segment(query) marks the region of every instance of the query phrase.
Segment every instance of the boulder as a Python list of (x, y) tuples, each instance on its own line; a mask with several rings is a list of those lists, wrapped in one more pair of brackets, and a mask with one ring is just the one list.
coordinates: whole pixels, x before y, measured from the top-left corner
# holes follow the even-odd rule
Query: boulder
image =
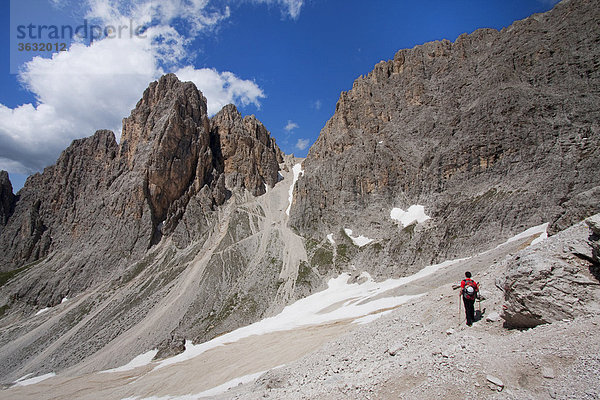
[(506, 276), (499, 284), (505, 295), (504, 311), (502, 315), (507, 327), (518, 328), (530, 328), (541, 324), (573, 318), (583, 315), (600, 312), (600, 282), (595, 274), (591, 256), (592, 249), (589, 240), (589, 231), (586, 225), (582, 222), (548, 239), (537, 246), (523, 250), (505, 262), (507, 269)]
[(589, 218), (585, 221), (591, 230), (592, 234), (589, 239), (592, 250), (592, 257), (595, 263), (594, 269), (594, 274), (598, 277), (600, 277), (600, 214), (598, 214)]

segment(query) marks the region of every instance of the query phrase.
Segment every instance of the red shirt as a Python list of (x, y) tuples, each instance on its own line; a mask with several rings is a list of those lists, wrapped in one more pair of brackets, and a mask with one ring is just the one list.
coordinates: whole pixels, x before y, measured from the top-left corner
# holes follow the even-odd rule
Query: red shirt
[[(467, 280), (468, 281), (472, 282), (474, 286), (477, 291), (479, 290), (478, 287), (477, 283), (473, 280), (469, 278), (466, 278), (461, 281), (461, 289), (465, 288)], [(462, 294), (462, 290), (461, 291)]]

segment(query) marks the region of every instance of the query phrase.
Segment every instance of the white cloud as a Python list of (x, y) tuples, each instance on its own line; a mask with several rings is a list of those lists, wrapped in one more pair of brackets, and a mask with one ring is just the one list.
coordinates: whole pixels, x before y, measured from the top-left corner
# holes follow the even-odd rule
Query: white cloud
[[(74, 139), (91, 135), (98, 129), (113, 129), (119, 134), (121, 121), (135, 105), (147, 85), (162, 73), (147, 43), (139, 40), (102, 40), (89, 45), (73, 44), (69, 51), (57, 53), (51, 59), (36, 57), (25, 65), (19, 76), (26, 88), (36, 96), (37, 105), (27, 104), (11, 109), (0, 104), (0, 158), (13, 161), (0, 160), (0, 168), (21, 173), (31, 173), (53, 163), (61, 151)], [(21, 167), (15, 169), (15, 163)]]
[(219, 72), (213, 69), (195, 69), (191, 66), (187, 66), (175, 72), (179, 79), (183, 81), (191, 81), (202, 91), (208, 102), (208, 111), (209, 115), (213, 115), (217, 112), (224, 106), (230, 103), (235, 103), (245, 105), (253, 104), (257, 107), (260, 107), (260, 99), (265, 97), (264, 93), (254, 81), (240, 79), (231, 72)]
[(307, 147), (308, 149), (309, 143), (310, 143), (308, 139), (298, 139), (298, 140), (295, 146), (298, 150), (305, 150)]
[(319, 99), (311, 103), (311, 108), (312, 108), (318, 111), (319, 110), (321, 109), (322, 105), (322, 101)]
[[(110, 0), (89, 0), (86, 17), (102, 21), (106, 24), (129, 24), (129, 17), (137, 24), (145, 24), (148, 28), (144, 37), (127, 37), (99, 40), (90, 45), (75, 42), (68, 51), (56, 54), (51, 58), (37, 57), (24, 65), (19, 75), (23, 85), (35, 95), (36, 104), (26, 104), (11, 109), (0, 103), (0, 169), (23, 174), (33, 173), (54, 162), (62, 150), (74, 139), (89, 136), (99, 129), (112, 129), (119, 137), (122, 118), (128, 115), (149, 83), (167, 71), (175, 71), (180, 79), (193, 81), (208, 99), (208, 110), (211, 115), (228, 103), (260, 106), (260, 99), (266, 95), (254, 81), (241, 79), (231, 72), (222, 72), (206, 68), (197, 70), (184, 64), (188, 53), (186, 47), (193, 36), (203, 30), (208, 30), (229, 16), (229, 8), (216, 11), (208, 6), (208, 0), (167, 0), (159, 2), (145, 0), (136, 2), (131, 9), (118, 8), (124, 3)], [(187, 32), (180, 33), (168, 24), (177, 18), (184, 19), (189, 27)], [(62, 4), (66, 1), (54, 2)]]
[(285, 14), (293, 19), (297, 19), (300, 15), (301, 9), (304, 3), (304, 0), (251, 0), (252, 2), (260, 4), (276, 4), (280, 6), (285, 10)]
[(294, 130), (295, 129), (299, 128), (299, 125), (296, 123), (290, 120), (289, 119), (285, 127), (283, 128), (288, 132), (290, 132)]

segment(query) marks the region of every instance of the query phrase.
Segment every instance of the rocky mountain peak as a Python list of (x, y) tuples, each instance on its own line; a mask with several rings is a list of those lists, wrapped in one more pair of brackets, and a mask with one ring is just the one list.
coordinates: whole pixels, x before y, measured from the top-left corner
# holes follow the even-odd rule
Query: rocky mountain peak
[(169, 74), (150, 84), (130, 116), (123, 121), (123, 132), (120, 153), (122, 162), (127, 163), (127, 169), (140, 175), (143, 184), (136, 189), (146, 197), (150, 205), (153, 221), (156, 226), (169, 218), (169, 208), (193, 186), (192, 195), (214, 179), (213, 172), (213, 153), (211, 146), (206, 99), (192, 82), (180, 82), (174, 74)]
[(231, 104), (226, 106), (211, 119), (211, 131), (218, 140), (220, 153), (223, 161), (223, 169), (225, 173), (225, 184), (228, 189), (245, 188), (255, 196), (264, 194), (266, 190), (266, 185), (273, 187), (278, 180), (279, 163), (283, 161), (281, 152), (265, 126), (253, 116), (242, 117), (236, 107)]
[(6, 223), (12, 211), (14, 204), (14, 197), (12, 185), (9, 178), (7, 171), (2, 170), (0, 173), (0, 233), (2, 228)]
[(152, 82), (146, 90), (129, 117), (123, 120), (123, 126), (121, 144), (121, 155), (125, 157), (131, 166), (136, 155), (148, 154), (159, 143), (166, 139), (167, 141), (182, 136), (185, 132), (186, 136), (196, 136), (200, 133), (193, 129), (179, 130), (177, 125), (183, 125), (187, 128), (208, 128), (207, 110), (205, 98), (192, 82), (182, 82), (173, 74), (168, 74), (161, 77), (158, 81)]
[[(87, 138), (76, 140), (62, 153), (55, 164), (28, 178), (19, 201), (15, 202), (7, 175), (2, 177), (2, 236), (0, 242), (2, 269), (8, 270), (77, 244), (90, 241), (98, 245), (89, 247), (90, 254), (73, 257), (64, 269), (75, 269), (85, 265), (93, 266), (101, 262), (104, 273), (124, 263), (123, 254), (135, 258), (161, 239), (163, 235), (174, 233), (192, 200), (194, 213), (208, 214), (228, 198), (225, 182), (227, 176), (232, 188), (246, 188), (256, 195), (264, 193), (264, 186), (276, 184), (280, 151), (264, 126), (253, 117), (247, 128), (235, 106), (226, 107), (219, 115), (224, 119), (223, 125), (234, 127), (231, 137), (221, 137), (212, 130), (207, 114), (206, 99), (193, 83), (179, 81), (175, 75), (169, 74), (150, 84), (130, 116), (124, 119), (121, 144), (117, 144), (113, 132), (102, 130)], [(177, 231), (177, 236), (192, 240), (202, 228), (196, 226), (196, 218), (191, 218), (184, 227)], [(94, 279), (85, 278), (81, 285), (88, 286)], [(97, 232), (98, 225), (111, 227)], [(97, 279), (103, 279), (103, 273), (98, 270)], [(115, 235), (119, 236), (119, 243), (113, 243)]]

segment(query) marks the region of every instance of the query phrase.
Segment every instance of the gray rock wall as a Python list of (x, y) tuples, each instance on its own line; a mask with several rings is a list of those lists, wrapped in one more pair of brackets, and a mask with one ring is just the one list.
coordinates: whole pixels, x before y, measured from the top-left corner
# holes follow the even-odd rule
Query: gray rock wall
[[(471, 254), (534, 225), (551, 222), (550, 232), (555, 232), (600, 210), (600, 106), (599, 29), (600, 8), (597, 1), (574, 0), (561, 3), (548, 13), (531, 17), (502, 30), (482, 29), (468, 35), (462, 35), (453, 43), (445, 40), (399, 51), (392, 60), (378, 63), (372, 72), (357, 79), (350, 91), (342, 93), (333, 116), (326, 124), (304, 163), (305, 173), (299, 180), (289, 223), (301, 233), (319, 240), (329, 233), (348, 228), (378, 241), (385, 250), (374, 264), (388, 264), (386, 271), (374, 266), (382, 274), (403, 275), (430, 263)], [(421, 204), (432, 219), (407, 234), (393, 225), (388, 213), (394, 207), (405, 209), (413, 204)]]

